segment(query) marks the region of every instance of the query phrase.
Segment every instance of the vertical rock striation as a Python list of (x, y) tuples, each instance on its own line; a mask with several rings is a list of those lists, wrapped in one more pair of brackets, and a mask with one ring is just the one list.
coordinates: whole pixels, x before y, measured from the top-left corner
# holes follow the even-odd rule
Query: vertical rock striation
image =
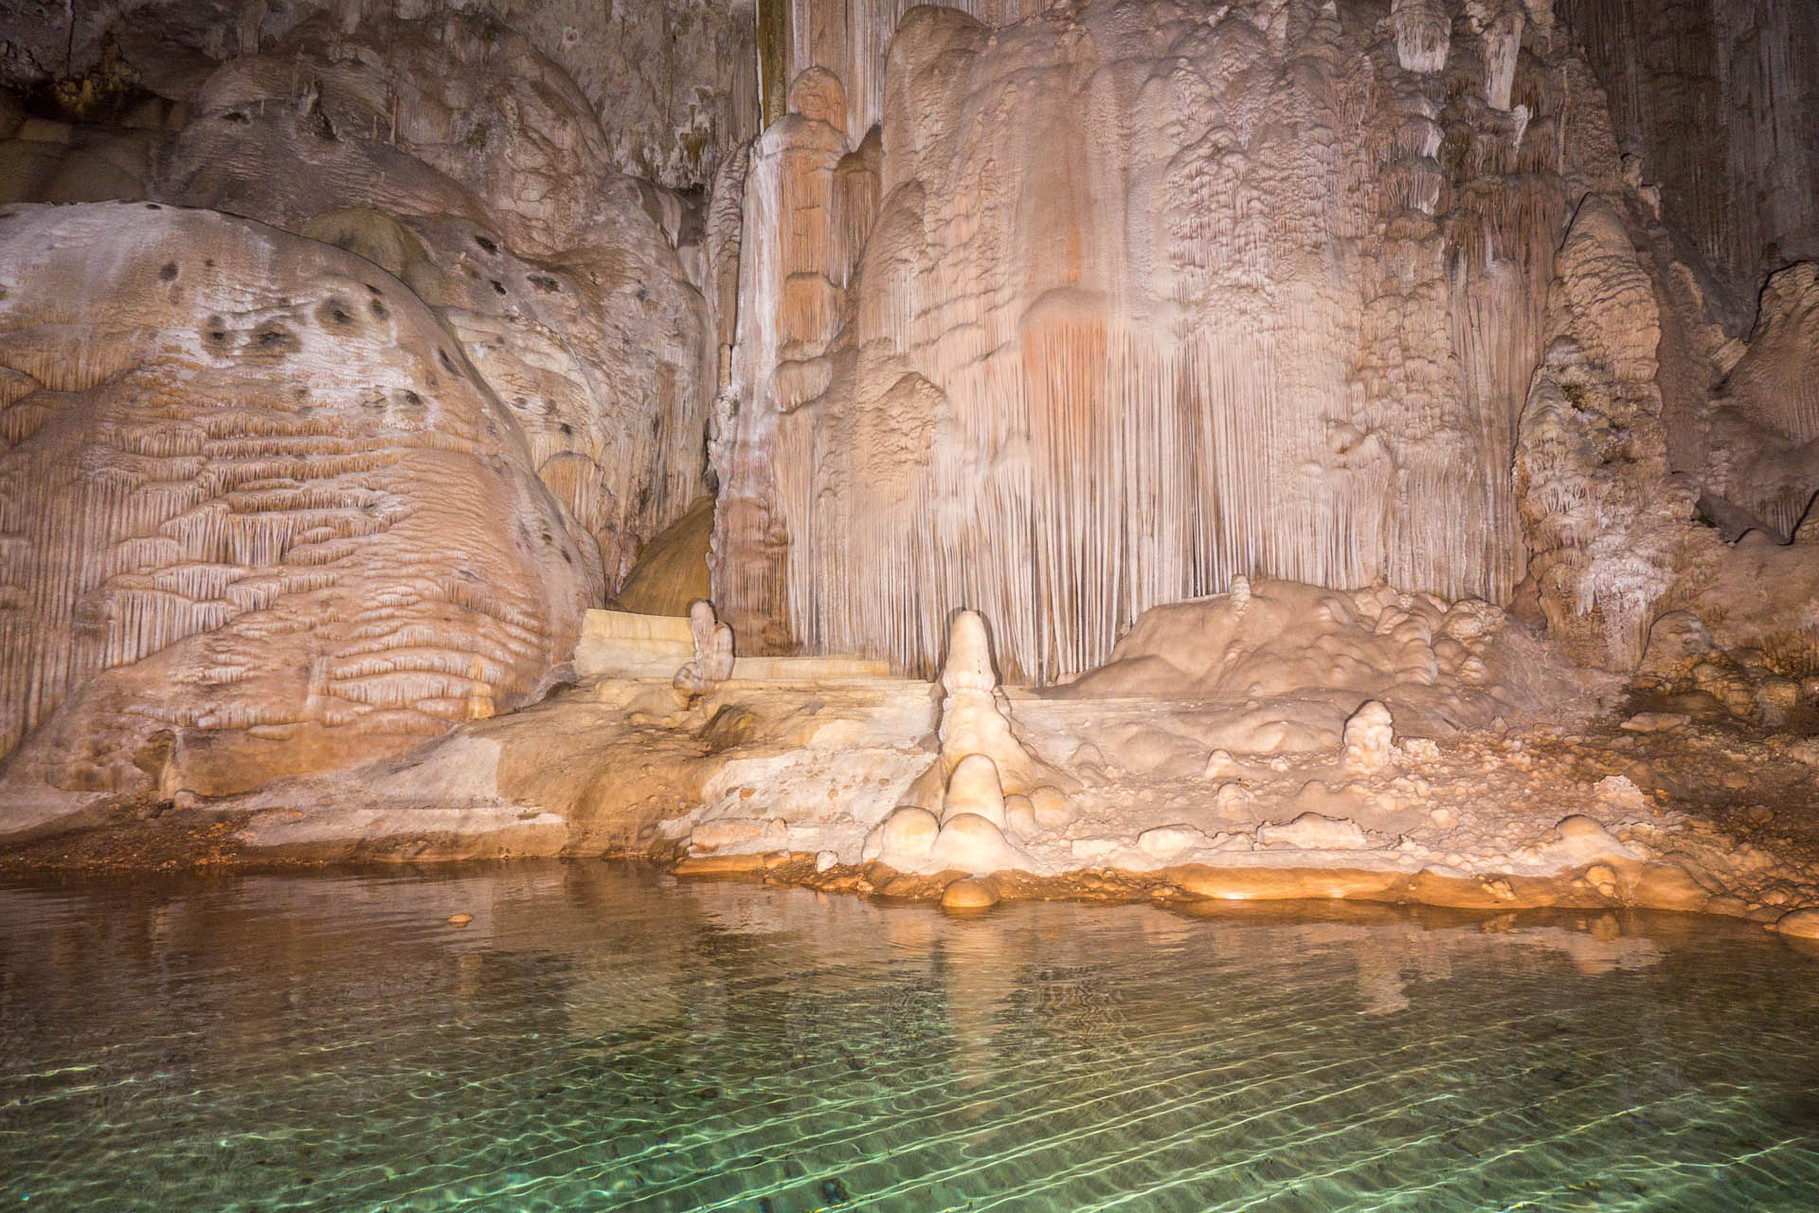
[(1819, 57), (1819, 7), (1806, 0), (1757, 0), (1742, 4), (1716, 0), (1559, 0), (1562, 22), (1582, 43), (1605, 91), (1621, 149), (1639, 156), (1644, 177), (1659, 186), (1664, 216), (1690, 240), (1738, 304), (1752, 300), (1765, 275), (1796, 259), (1819, 257)]
[(1539, 6), (1396, 3), (1387, 22), (1374, 5), (1254, 2), (1200, 9), (1136, 0), (1093, 0), (992, 27), (950, 7), (908, 10), (889, 45), (876, 134), (856, 128), (857, 59), (842, 80), (824, 58), (796, 79), (787, 110), (753, 150), (742, 245), (739, 342), (716, 464), (722, 493), (714, 595), (741, 634), (774, 647), (878, 653), (909, 669), (932, 669), (950, 610), (971, 603), (1003, 626), (1007, 678), (1051, 677), (1093, 666), (1144, 607), (1223, 588), (1234, 575), (1257, 572), (1346, 587), (1382, 580), (1447, 596), (1507, 600), (1526, 570), (1510, 467), (1529, 378), (1542, 350), (1548, 282), (1575, 181), (1618, 174), (1609, 143), (1567, 94), (1586, 73)]
[(582, 611), (604, 588), (591, 539), (537, 478), (522, 432), (431, 314), (401, 283), (355, 255), (247, 221), (147, 204), (101, 204), (69, 208), (8, 208), (0, 224), (0, 751), (14, 749), (7, 778), (79, 791), (229, 792), (279, 776), (392, 752), (461, 720), (512, 709), (534, 696), (572, 650)]

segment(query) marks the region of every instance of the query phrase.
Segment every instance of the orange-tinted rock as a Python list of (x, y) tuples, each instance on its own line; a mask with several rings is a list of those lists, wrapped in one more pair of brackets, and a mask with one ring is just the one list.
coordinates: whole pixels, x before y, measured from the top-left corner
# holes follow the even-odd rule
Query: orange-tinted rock
[(941, 905), (945, 910), (977, 910), (989, 908), (1001, 901), (1001, 892), (996, 882), (989, 877), (967, 877), (948, 884), (942, 892)]
[(80, 791), (230, 792), (282, 775), (348, 764), (410, 746), (476, 714), (475, 703), (503, 713), (528, 702), (572, 651), (583, 609), (603, 591), (592, 542), (538, 480), (520, 430), (426, 308), (397, 280), (355, 255), (246, 221), (142, 203), (10, 209), (0, 226), (0, 362), (11, 440), (0, 465), (0, 750), (23, 743), (10, 774)]

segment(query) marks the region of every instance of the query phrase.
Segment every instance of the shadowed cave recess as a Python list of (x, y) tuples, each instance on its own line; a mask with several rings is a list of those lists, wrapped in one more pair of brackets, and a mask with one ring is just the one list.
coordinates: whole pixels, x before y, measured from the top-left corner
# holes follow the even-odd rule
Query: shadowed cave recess
[(0, 866), (22, 871), (530, 856), (638, 856), (673, 870), (973, 907), (1045, 895), (1170, 903), (1320, 897), (1491, 909), (1699, 910), (1819, 936), (1819, 66), (1819, 10), (1801, 0), (1062, 0), (910, 6), (884, 0), (244, 0), (0, 4)]

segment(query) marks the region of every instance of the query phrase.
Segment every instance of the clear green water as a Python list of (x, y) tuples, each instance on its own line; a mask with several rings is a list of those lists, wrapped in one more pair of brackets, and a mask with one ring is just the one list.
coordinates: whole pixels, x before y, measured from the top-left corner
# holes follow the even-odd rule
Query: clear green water
[[(1326, 907), (1198, 918), (1148, 907), (1013, 904), (973, 921), (800, 891), (674, 882), (608, 864), (534, 864), (436, 873), (0, 886), (0, 1206), (67, 1209), (1080, 1210), (1819, 1210), (1819, 958), (1748, 926), (1663, 917), (1495, 918)], [(476, 916), (464, 931), (442, 922), (456, 910)]]

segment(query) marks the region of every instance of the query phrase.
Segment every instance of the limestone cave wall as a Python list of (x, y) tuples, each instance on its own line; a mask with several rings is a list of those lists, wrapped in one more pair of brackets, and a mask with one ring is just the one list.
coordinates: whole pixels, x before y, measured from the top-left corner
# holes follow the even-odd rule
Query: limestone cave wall
[[(707, 496), (704, 440), (716, 375), (713, 307), (704, 293), (706, 182), (753, 117), (722, 106), (702, 141), (635, 111), (635, 90), (572, 74), (545, 49), (558, 5), (537, 10), (530, 34), (472, 6), (243, 6), (238, 12), (156, 4), (39, 13), (11, 5), (4, 62), (15, 87), (0, 100), (0, 203), (76, 203), (64, 210), (8, 205), (0, 222), (8, 279), (0, 299), (0, 367), (8, 378), (0, 491), (7, 504), (0, 756), (26, 741), (8, 771), (56, 787), (124, 791), (173, 780), (190, 790), (224, 789), (412, 744), (456, 721), (526, 703), (567, 668), (582, 610), (606, 600), (649, 541)], [(730, 20), (731, 59), (716, 58), (660, 22), (568, 30), (710, 92), (750, 63), (750, 25), (721, 10), (672, 7), (646, 17)], [(693, 148), (659, 165), (638, 147)], [(639, 39), (663, 43), (670, 65), (652, 64)]]
[[(956, 609), (984, 614), (1006, 679), (1063, 679), (1100, 663), (1144, 609), (1226, 589), (1239, 574), (1482, 597), (1544, 626), (1583, 663), (1632, 669), (1660, 613), (1723, 599), (1739, 540), (1790, 585), (1808, 585), (1819, 465), (1815, 78), (1816, 9), (1797, 0), (1062, 0), (754, 0), (288, 0), (0, 0), (0, 747), (9, 777), (84, 790), (228, 789), (400, 748), (460, 720), (527, 703), (564, 672), (581, 612), (624, 587), (647, 550), (687, 565), (711, 521), (710, 590), (745, 652), (858, 652), (931, 673)], [(1819, 623), (1786, 626), (1772, 587), (1733, 632), (1819, 656)]]
[(1765, 275), (1819, 255), (1819, 95), (1819, 7), (1803, 0), (1559, 0), (1561, 20), (1585, 49), (1606, 97), (1621, 150), (1638, 158), (1640, 174), (1659, 189), (1665, 216), (1711, 267), (1733, 298), (1738, 321), (1747, 326)]
[(994, 27), (952, 8), (915, 8), (900, 20), (883, 66), (881, 123), (874, 133), (853, 126), (867, 111), (823, 58), (795, 80), (788, 110), (755, 144), (746, 185), (739, 344), (721, 447), (716, 593), (742, 635), (771, 634), (813, 649), (879, 651), (906, 668), (927, 668), (937, 655), (947, 614), (966, 603), (998, 622), (1012, 676), (1050, 678), (1092, 666), (1146, 606), (1220, 590), (1235, 573), (1263, 573), (1343, 586), (1375, 581), (1507, 601), (1527, 568), (1509, 472), (1564, 220), (1586, 192), (1621, 193), (1620, 167), (1601, 108), (1568, 101), (1597, 91), (1585, 64), (1542, 6), (1259, 2), (1216, 7), (1096, 0)]

